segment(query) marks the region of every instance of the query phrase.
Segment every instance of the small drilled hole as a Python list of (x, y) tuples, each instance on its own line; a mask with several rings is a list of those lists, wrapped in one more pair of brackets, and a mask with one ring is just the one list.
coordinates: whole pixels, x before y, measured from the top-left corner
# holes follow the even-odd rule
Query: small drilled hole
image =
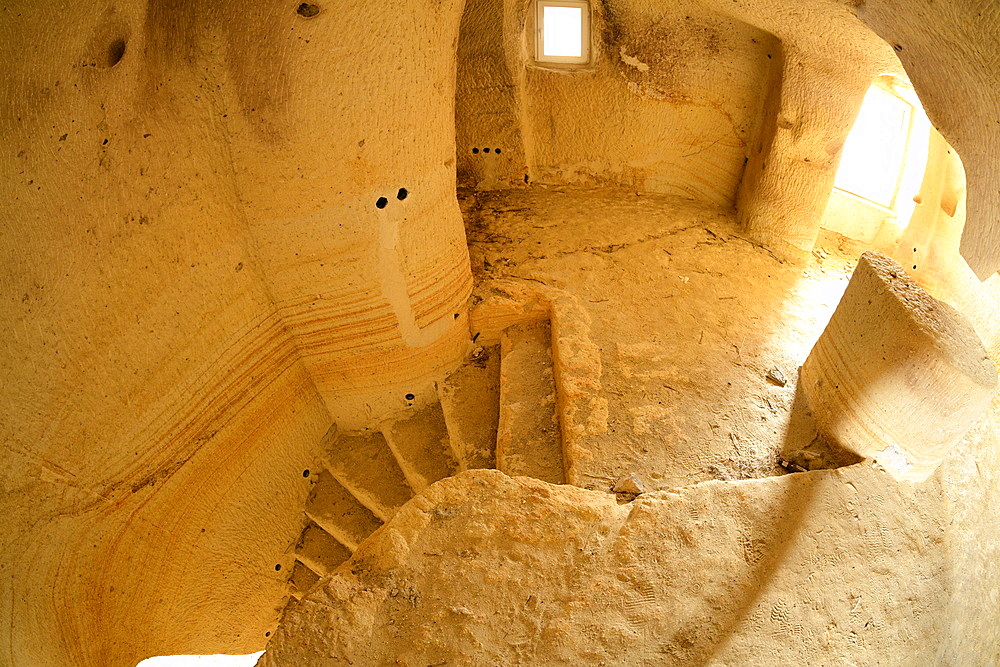
[(415, 395), (411, 393), (407, 393), (404, 397), (407, 401), (411, 401), (415, 399)]
[(490, 153), (490, 148), (484, 148), (483, 151), (485, 153)]
[(311, 18), (316, 16), (320, 13), (320, 9), (317, 5), (309, 3), (301, 3), (296, 10), (299, 15), (307, 18)]
[(126, 41), (119, 39), (111, 43), (108, 48), (107, 57), (107, 66), (112, 67), (119, 63), (122, 59), (126, 50)]
[(265, 632), (265, 637), (269, 637), (271, 633), (269, 632)]
[(915, 271), (917, 269), (917, 265), (913, 265), (912, 267)]
[(376, 207), (380, 209), (384, 209), (387, 206), (388, 202), (387, 198), (383, 197), (379, 197), (376, 202)]
[(310, 471), (309, 469), (305, 469), (302, 473), (303, 478), (308, 478), (310, 475)]
[(496, 154), (500, 154), (501, 153), (501, 149), (499, 148), (495, 148), (494, 151)]
[(275, 571), (280, 571), (282, 566), (281, 565), (280, 563), (274, 566)]
[(479, 152), (479, 148), (472, 148), (471, 152), (474, 154), (478, 154)]
[(407, 198), (408, 194), (408, 190), (405, 188), (400, 188), (397, 193), (397, 199), (399, 200), (403, 200)]

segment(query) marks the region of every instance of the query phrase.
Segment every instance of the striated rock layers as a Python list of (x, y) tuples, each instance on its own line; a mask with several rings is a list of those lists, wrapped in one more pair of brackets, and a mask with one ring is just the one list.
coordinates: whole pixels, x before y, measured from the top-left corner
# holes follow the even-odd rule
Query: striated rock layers
[(988, 407), (997, 387), (996, 369), (970, 323), (952, 307), (928, 295), (895, 261), (868, 251), (861, 258), (836, 312), (803, 366), (801, 374), (803, 388), (822, 432), (850, 451), (874, 458), (900, 480), (924, 481)]

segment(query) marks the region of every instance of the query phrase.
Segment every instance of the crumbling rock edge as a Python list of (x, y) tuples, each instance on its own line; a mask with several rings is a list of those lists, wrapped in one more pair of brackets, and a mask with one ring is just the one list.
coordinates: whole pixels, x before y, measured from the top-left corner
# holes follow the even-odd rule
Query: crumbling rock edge
[[(899, 484), (864, 463), (843, 468), (740, 481), (709, 480), (678, 489), (643, 494), (631, 504), (619, 505), (611, 494), (508, 476), (493, 470), (468, 471), (436, 483), (407, 503), (392, 520), (363, 542), (353, 557), (289, 609), (261, 665), (406, 664), (681, 664), (700, 662), (756, 664), (746, 656), (767, 656), (766, 662), (860, 659), (876, 646), (879, 658), (933, 659), (950, 638), (947, 548), (939, 536), (944, 527), (918, 486)], [(916, 650), (909, 637), (927, 637)]]

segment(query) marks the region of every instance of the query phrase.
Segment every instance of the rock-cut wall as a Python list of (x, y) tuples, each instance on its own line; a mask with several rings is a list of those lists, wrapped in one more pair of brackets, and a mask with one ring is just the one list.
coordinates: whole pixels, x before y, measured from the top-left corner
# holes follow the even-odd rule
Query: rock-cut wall
[(460, 357), (466, 347), (465, 300), (471, 285), (463, 229), (454, 193), (454, 61), (461, 2), (381, 2), (379, 14), (331, 3), (128, 0), (52, 5), (23, 0), (0, 7), (0, 310), (5, 335), (0, 346), (0, 516), (0, 663), (8, 665), (130, 665), (152, 654), (246, 652), (260, 649), (282, 606), (309, 480), (305, 475), (331, 422), (363, 421), (403, 401), (404, 388)]
[[(0, 7), (0, 316), (5, 336), (0, 344), (0, 664), (130, 665), (149, 654), (243, 652), (259, 649), (276, 624), (313, 462), (332, 422), (350, 429), (377, 420), (462, 357), (467, 345), (468, 256), (455, 191), (456, 58), (464, 3), (460, 0), (347, 3), (276, 0), (109, 0), (56, 4), (14, 0)], [(968, 168), (969, 216), (963, 249), (982, 276), (1000, 261), (993, 234), (998, 207), (996, 85), (1000, 14), (990, 0), (850, 2), (827, 0), (706, 0), (694, 23), (718, 27), (719, 44), (740, 43), (739, 60), (760, 81), (765, 32), (781, 41), (781, 62), (768, 64), (766, 89), (753, 96), (732, 77), (742, 129), (699, 154), (719, 174), (693, 190), (710, 201), (729, 202), (742, 172), (737, 198), (744, 224), (759, 240), (810, 247), (844, 136), (870, 78), (903, 62), (932, 121), (962, 154)], [(600, 11), (621, 38), (595, 78), (551, 78), (518, 62), (528, 1), (505, 3), (502, 18), (511, 32), (495, 98), (517, 94), (515, 110), (502, 126), (521, 165), (560, 176), (559, 165), (593, 163), (595, 174), (650, 167), (650, 178), (672, 192), (694, 177), (647, 153), (637, 128), (607, 129), (617, 119), (656, 124), (661, 136), (692, 139), (661, 118), (660, 52), (640, 53), (650, 37), (670, 41), (651, 22), (680, 26), (688, 21), (651, 2), (603, 2)], [(674, 118), (705, 128), (686, 100)], [(717, 56), (693, 62), (712, 78), (722, 69)], [(677, 158), (690, 148), (660, 143), (658, 150)], [(734, 109), (706, 102), (707, 113), (723, 116)], [(712, 85), (690, 80), (691, 87), (711, 98)], [(597, 105), (589, 115), (572, 106), (582, 99)], [(745, 172), (737, 147), (750, 137)], [(743, 112), (762, 99), (756, 122)]]

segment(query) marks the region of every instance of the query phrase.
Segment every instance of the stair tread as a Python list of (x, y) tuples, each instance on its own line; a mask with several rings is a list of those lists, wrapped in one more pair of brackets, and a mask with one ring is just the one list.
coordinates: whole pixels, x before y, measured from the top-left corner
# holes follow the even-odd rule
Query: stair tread
[(328, 448), (326, 464), (331, 474), (364, 505), (383, 521), (390, 519), (403, 504), (412, 497), (413, 492), (386, 441), (381, 433), (372, 431), (360, 434), (338, 436)]
[(552, 483), (565, 483), (562, 446), (557, 413), (556, 390), (551, 349), (551, 324), (548, 320), (507, 327), (501, 334), (500, 393), (496, 459), (498, 469), (512, 476), (528, 476)]
[(296, 562), (293, 568), (291, 576), (289, 580), (292, 585), (292, 595), (299, 599), (320, 580), (320, 576), (301, 562)]
[(451, 449), (449, 435), (440, 403), (434, 403), (421, 409), (406, 419), (393, 422), (383, 432), (392, 451), (411, 486), (418, 491), (435, 482), (456, 473), (459, 466)]
[(349, 549), (315, 523), (310, 523), (302, 533), (296, 552), (296, 558), (320, 576), (324, 576), (351, 557), (352, 553)]
[(306, 507), (306, 513), (313, 521), (353, 551), (358, 544), (382, 525), (382, 521), (356, 498), (326, 470), (319, 474)]
[(494, 468), (499, 415), (500, 387), (500, 345), (495, 345), (482, 350), (477, 356), (447, 377), (439, 386), (439, 396), (452, 447), (458, 457), (460, 469)]

